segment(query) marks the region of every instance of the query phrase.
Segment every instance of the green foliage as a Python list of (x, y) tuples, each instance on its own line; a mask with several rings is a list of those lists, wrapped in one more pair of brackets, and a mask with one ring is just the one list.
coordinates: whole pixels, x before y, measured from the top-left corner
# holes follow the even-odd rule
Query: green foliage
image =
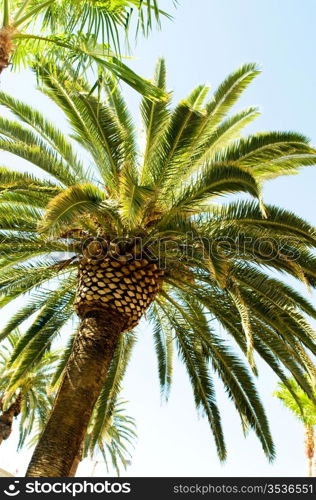
[[(274, 396), (278, 398), (284, 405), (287, 408), (300, 420), (302, 421), (305, 426), (316, 426), (316, 406), (315, 402), (310, 399), (307, 395), (295, 381), (296, 380), (290, 380), (290, 389), (280, 382), (278, 385), (278, 390), (274, 392)], [(293, 393), (295, 396), (294, 398)]]
[(153, 19), (159, 24), (162, 16), (171, 17), (159, 8), (158, 0), (149, 0), (145, 2), (136, 0), (103, 0), (96, 2), (92, 0), (17, 0), (9, 2), (12, 8), (14, 26), (27, 26), (34, 23), (38, 17), (43, 21), (43, 31), (48, 29), (52, 32), (92, 32), (96, 36), (100, 35), (103, 43), (111, 43), (118, 49), (121, 28), (127, 33), (130, 27), (133, 16), (138, 16), (138, 23), (136, 30), (142, 30), (143, 34), (148, 34), (153, 27)]
[(60, 60), (61, 55), (66, 55), (66, 59), (76, 65), (78, 72), (82, 71), (85, 67), (93, 65), (97, 73), (106, 71), (125, 82), (139, 92), (153, 99), (164, 98), (163, 93), (149, 82), (138, 75), (122, 62), (121, 51), (122, 38), (127, 41), (132, 27), (136, 35), (140, 32), (146, 37), (156, 24), (160, 27), (161, 17), (172, 18), (169, 14), (159, 9), (159, 0), (105, 0), (101, 1), (89, 0), (3, 0), (2, 30), (0, 35), (5, 37), (8, 52), (3, 54), (5, 67), (8, 59), (13, 54), (13, 61), (14, 65), (27, 64), (33, 65), (35, 59), (44, 54), (52, 61)]
[(42, 222), (39, 227), (39, 232), (49, 232), (58, 230), (59, 234), (61, 229), (71, 229), (71, 224), (76, 223), (76, 219), (80, 219), (80, 216), (88, 212), (93, 213), (97, 210), (102, 202), (106, 197), (102, 191), (93, 185), (85, 184), (72, 186), (55, 197), (47, 204), (47, 208)]

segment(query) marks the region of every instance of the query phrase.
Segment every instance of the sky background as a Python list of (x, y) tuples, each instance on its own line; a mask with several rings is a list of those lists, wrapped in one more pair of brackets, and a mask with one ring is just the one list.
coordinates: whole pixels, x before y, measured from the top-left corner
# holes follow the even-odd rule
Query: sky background
[[(313, 0), (180, 0), (173, 22), (164, 21), (162, 31), (153, 33), (148, 40), (140, 39), (133, 51), (134, 59), (128, 63), (145, 77), (151, 77), (157, 57), (164, 56), (167, 64), (169, 88), (173, 90), (175, 101), (185, 97), (197, 84), (206, 83), (213, 89), (235, 68), (246, 62), (257, 62), (263, 72), (252, 84), (238, 103), (238, 108), (259, 104), (262, 114), (247, 131), (292, 130), (302, 132), (311, 138), (312, 144), (316, 145), (316, 105), (315, 92), (316, 74), (315, 57), (316, 35), (315, 26), (316, 4)], [(197, 416), (187, 376), (181, 364), (175, 363), (173, 386), (168, 404), (161, 404), (156, 362), (150, 328), (145, 322), (139, 327), (139, 339), (124, 382), (124, 397), (129, 400), (128, 411), (136, 420), (139, 436), (131, 464), (123, 476), (302, 476), (306, 473), (303, 428), (272, 394), (276, 387), (276, 378), (266, 366), (259, 362), (260, 375), (257, 384), (267, 412), (276, 446), (277, 458), (273, 464), (269, 464), (262, 451), (258, 439), (251, 432), (245, 441), (241, 431), (238, 415), (226, 398), (222, 386), (218, 384), (218, 401), (221, 409), (228, 450), (228, 458), (225, 464), (220, 465), (206, 420)], [(277, 179), (265, 185), (264, 201), (292, 210), (316, 226), (315, 200), (316, 168), (308, 167), (297, 176)], [(34, 79), (28, 72), (12, 73), (5, 71), (1, 77), (1, 88), (45, 111), (49, 117), (61, 126), (65, 126), (64, 119), (49, 102), (36, 92)], [(14, 436), (1, 445), (0, 467), (22, 476), (30, 456), (30, 452), (16, 453)], [(136, 118), (139, 99), (136, 93), (126, 89), (129, 104)], [(1, 152), (1, 163), (24, 169), (24, 164)], [(90, 475), (94, 464), (86, 460), (81, 464), (78, 475)], [(98, 463), (94, 475), (107, 475), (104, 464)], [(161, 2), (166, 10), (172, 10), (172, 0)], [(306, 293), (298, 284), (298, 289)]]

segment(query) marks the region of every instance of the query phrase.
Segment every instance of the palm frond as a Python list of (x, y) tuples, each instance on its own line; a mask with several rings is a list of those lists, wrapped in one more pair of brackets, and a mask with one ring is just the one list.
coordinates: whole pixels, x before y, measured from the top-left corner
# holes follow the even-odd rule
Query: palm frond
[(168, 321), (158, 308), (155, 305), (149, 317), (154, 326), (153, 335), (158, 365), (158, 371), (162, 397), (168, 400), (172, 381), (173, 363), (173, 332)]
[(231, 166), (214, 166), (210, 165), (205, 167), (203, 172), (199, 175), (195, 182), (184, 188), (175, 197), (171, 211), (173, 213), (179, 210), (190, 212), (201, 212), (201, 204), (208, 201), (212, 198), (229, 193), (244, 192), (258, 198), (259, 194), (258, 186), (253, 176), (239, 167)]
[(307, 138), (301, 134), (290, 132), (267, 132), (263, 133), (258, 133), (248, 137), (239, 139), (225, 149), (217, 154), (217, 161), (230, 162), (236, 163), (241, 166), (251, 169), (255, 176), (263, 180), (267, 179), (271, 179), (281, 175), (297, 173), (301, 166), (315, 165), (315, 150), (310, 146)]
[(207, 125), (208, 129), (213, 128), (213, 129), (222, 121), (244, 91), (258, 74), (261, 74), (255, 63), (249, 63), (242, 66), (231, 74), (223, 81), (215, 92), (211, 101), (207, 104), (206, 108), (209, 118), (208, 124)]
[(69, 228), (72, 224), (78, 222), (78, 218), (86, 213), (90, 212), (90, 214), (99, 209), (100, 205), (106, 198), (106, 194), (92, 184), (86, 184), (82, 185), (76, 185), (69, 188), (49, 201), (43, 220), (40, 225), (40, 232), (57, 233), (61, 231), (65, 228)]

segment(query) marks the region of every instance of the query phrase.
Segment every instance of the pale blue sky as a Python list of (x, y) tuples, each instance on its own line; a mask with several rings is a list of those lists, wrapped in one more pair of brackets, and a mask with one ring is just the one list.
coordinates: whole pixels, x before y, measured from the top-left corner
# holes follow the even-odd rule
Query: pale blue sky
[[(201, 0), (181, 0), (173, 23), (165, 22), (161, 32), (152, 34), (149, 40), (140, 40), (134, 52), (135, 60), (129, 62), (133, 68), (146, 77), (151, 77), (157, 57), (164, 56), (167, 62), (169, 86), (177, 100), (186, 96), (198, 83), (209, 83), (213, 89), (232, 70), (245, 62), (258, 62), (263, 72), (245, 94), (238, 106), (259, 105), (263, 115), (251, 126), (250, 130), (294, 130), (306, 133), (316, 145), (315, 118), (316, 114), (315, 85), (316, 81), (315, 56), (316, 35), (314, 27), (316, 12), (315, 0)], [(130, 400), (129, 411), (137, 420), (139, 438), (132, 464), (125, 474), (132, 476), (300, 476), (306, 473), (302, 427), (272, 395), (277, 382), (271, 371), (261, 363), (258, 385), (270, 422), (278, 457), (272, 465), (268, 463), (253, 432), (245, 440), (241, 432), (238, 416), (226, 399), (222, 388), (218, 384), (218, 397), (222, 413), (228, 449), (228, 459), (223, 466), (218, 461), (207, 423), (196, 415), (189, 383), (182, 367), (177, 363), (175, 367), (174, 380), (169, 403), (161, 407), (156, 366), (150, 328), (142, 324), (140, 328), (139, 340), (124, 383), (126, 399)], [(292, 210), (316, 225), (315, 202), (316, 167), (309, 167), (298, 176), (278, 179), (266, 185), (264, 192), (266, 202), (274, 203)], [(58, 122), (62, 121), (52, 106), (34, 92), (32, 78), (26, 73), (18, 75), (5, 72), (1, 78), (2, 89), (28, 101), (44, 110)], [(26, 453), (16, 457), (12, 442), (2, 444), (0, 466), (12, 471), (17, 468), (22, 473), (28, 458)], [(137, 114), (138, 97), (134, 92), (126, 90), (132, 111)], [(92, 466), (86, 463), (81, 466), (81, 474), (89, 474)], [(97, 474), (105, 474), (104, 466), (98, 465)], [(165, 0), (166, 9), (171, 6), (171, 0)], [(10, 159), (10, 163), (13, 167), (17, 163)], [(1, 164), (7, 156), (3, 154)]]

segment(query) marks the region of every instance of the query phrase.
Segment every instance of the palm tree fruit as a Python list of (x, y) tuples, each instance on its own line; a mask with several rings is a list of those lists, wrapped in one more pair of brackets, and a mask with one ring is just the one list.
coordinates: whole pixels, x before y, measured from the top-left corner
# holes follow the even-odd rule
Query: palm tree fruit
[(79, 265), (79, 275), (77, 291), (75, 302), (75, 309), (79, 317), (83, 318), (92, 310), (106, 310), (111, 314), (119, 314), (123, 321), (124, 327), (123, 331), (128, 331), (137, 325), (146, 310), (152, 302), (160, 289), (164, 272), (158, 265), (157, 261), (146, 258), (136, 258), (129, 254), (125, 256), (115, 257), (111, 255), (98, 259), (83, 255)]

